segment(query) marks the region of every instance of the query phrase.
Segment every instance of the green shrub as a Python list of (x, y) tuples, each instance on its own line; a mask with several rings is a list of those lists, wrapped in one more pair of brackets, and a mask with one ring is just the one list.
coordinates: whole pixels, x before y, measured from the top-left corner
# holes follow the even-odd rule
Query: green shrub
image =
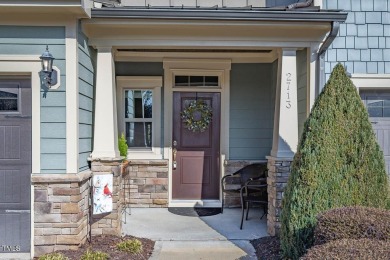
[(310, 116), (306, 121), (301, 139), (291, 167), (291, 172), (282, 202), (281, 223), (281, 246), (284, 257), (295, 259), (304, 254), (307, 249), (313, 244), (313, 233), (316, 222), (316, 216), (323, 211), (333, 208), (358, 205), (381, 208), (386, 207), (389, 196), (389, 187), (383, 155), (377, 142), (366, 110), (353, 84), (346, 74), (342, 64), (337, 64), (334, 69), (325, 87), (313, 106)]
[(122, 133), (121, 136), (118, 141), (118, 148), (120, 152), (120, 156), (124, 156), (126, 159), (128, 151), (128, 147), (126, 139), (124, 133)]
[(123, 251), (134, 254), (139, 253), (142, 251), (142, 242), (137, 239), (128, 239), (117, 244), (116, 246), (118, 250)]
[(335, 240), (322, 245), (315, 246), (308, 250), (307, 254), (299, 259), (304, 260), (312, 260), (319, 259), (317, 260), (328, 259), (365, 259), (386, 260), (390, 259), (390, 241), (384, 241), (369, 239), (361, 239), (357, 240), (349, 239), (342, 239), (340, 240)]
[(345, 207), (343, 208), (331, 209), (320, 214), (317, 218), (317, 224), (314, 233), (314, 244), (318, 245), (326, 243), (332, 240), (343, 239), (362, 239), (362, 238), (383, 240), (390, 241), (390, 210), (364, 207)]
[(66, 257), (62, 254), (58, 253), (49, 253), (51, 254), (46, 254), (39, 257), (38, 259), (41, 260), (66, 260), (70, 259)]
[(105, 260), (109, 259), (109, 255), (106, 253), (99, 251), (94, 251), (89, 249), (81, 256), (81, 260)]

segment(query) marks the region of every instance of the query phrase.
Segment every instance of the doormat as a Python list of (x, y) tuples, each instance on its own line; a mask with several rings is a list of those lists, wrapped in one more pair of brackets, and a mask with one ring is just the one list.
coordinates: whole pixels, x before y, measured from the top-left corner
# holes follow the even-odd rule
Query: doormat
[(202, 217), (216, 215), (221, 213), (221, 208), (205, 208), (181, 207), (170, 207), (169, 206), (168, 211), (174, 214), (179, 215), (193, 217)]

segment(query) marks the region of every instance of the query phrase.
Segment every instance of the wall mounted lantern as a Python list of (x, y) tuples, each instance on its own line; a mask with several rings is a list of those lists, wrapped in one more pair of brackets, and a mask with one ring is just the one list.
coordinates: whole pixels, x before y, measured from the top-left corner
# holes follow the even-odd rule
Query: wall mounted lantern
[(54, 58), (50, 52), (49, 51), (48, 46), (46, 46), (46, 49), (40, 57), (42, 65), (43, 81), (43, 82), (47, 88), (52, 88), (50, 87), (57, 84), (57, 70), (53, 69), (53, 62)]

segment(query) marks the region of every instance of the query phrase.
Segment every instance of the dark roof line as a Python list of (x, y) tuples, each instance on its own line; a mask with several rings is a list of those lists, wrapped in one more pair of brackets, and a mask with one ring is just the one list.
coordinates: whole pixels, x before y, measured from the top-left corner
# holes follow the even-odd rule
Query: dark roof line
[(226, 20), (249, 21), (302, 21), (335, 22), (333, 21), (342, 22), (346, 20), (348, 13), (340, 10), (320, 10), (311, 8), (295, 9), (290, 10), (288, 9), (265, 8), (239, 9), (224, 8), (220, 9), (202, 8), (154, 8), (156, 7), (150, 8), (145, 7), (141, 8), (115, 7), (117, 8), (98, 8), (92, 9), (92, 18), (115, 18), (138, 19), (153, 19), (192, 20)]

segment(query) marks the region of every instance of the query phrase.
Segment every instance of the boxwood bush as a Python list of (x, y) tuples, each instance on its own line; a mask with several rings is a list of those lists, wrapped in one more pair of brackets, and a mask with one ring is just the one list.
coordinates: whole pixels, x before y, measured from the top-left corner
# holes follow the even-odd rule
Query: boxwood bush
[(283, 256), (287, 258), (296, 259), (303, 255), (313, 244), (313, 234), (317, 215), (326, 210), (333, 208), (358, 205), (382, 208), (388, 204), (389, 188), (383, 154), (376, 140), (367, 112), (355, 87), (347, 75), (343, 66), (339, 63), (334, 69), (325, 87), (315, 102), (310, 115), (306, 121), (301, 139), (291, 167), (291, 172), (282, 203), (281, 224), (281, 245)]
[(364, 207), (345, 207), (343, 208), (331, 209), (320, 214), (317, 218), (317, 224), (314, 233), (314, 244), (317, 245), (326, 243), (332, 240), (343, 239), (359, 239), (363, 238), (390, 241), (390, 210)]
[(360, 239), (356, 240), (352, 239), (342, 239), (340, 240), (334, 240), (330, 242), (320, 245), (315, 246), (308, 250), (307, 254), (300, 258), (301, 260), (330, 259), (367, 259), (386, 260), (390, 259), (390, 241), (384, 241), (369, 239)]

